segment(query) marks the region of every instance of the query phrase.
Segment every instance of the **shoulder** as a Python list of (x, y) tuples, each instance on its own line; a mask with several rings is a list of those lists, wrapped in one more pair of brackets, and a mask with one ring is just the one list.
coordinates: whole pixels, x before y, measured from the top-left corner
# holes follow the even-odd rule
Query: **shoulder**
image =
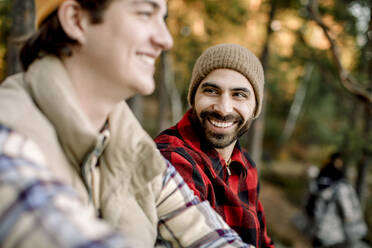
[(155, 139), (156, 144), (162, 155), (167, 159), (177, 168), (181, 166), (184, 170), (186, 165), (194, 166), (203, 164), (201, 156), (198, 151), (194, 150), (183, 138), (178, 131), (176, 127), (172, 127), (159, 134)]
[(1, 87), (6, 87), (9, 83), (12, 84), (14, 82), (18, 82), (23, 81), (23, 80), (25, 73), (20, 72), (22, 73), (17, 73), (9, 76), (5, 78), (1, 84)]
[(25, 79), (24, 81), (25, 74), (23, 73), (18, 73), (8, 77), (1, 83), (0, 88), (0, 94), (1, 96), (0, 101), (3, 102), (7, 101), (12, 100), (15, 98), (25, 97), (29, 95), (25, 89)]
[(3, 114), (4, 111), (9, 112), (7, 109), (10, 108), (12, 109), (17, 108), (22, 105), (27, 106), (32, 100), (25, 88), (24, 73), (20, 73), (7, 77), (5, 81), (1, 83), (0, 90), (0, 109)]
[(252, 158), (250, 156), (248, 152), (243, 148), (241, 148), (241, 151), (245, 160), (244, 163), (245, 161), (245, 166), (249, 167), (246, 169), (256, 169), (256, 165)]
[(180, 154), (181, 155), (185, 155), (191, 152), (192, 150), (191, 148), (184, 139), (181, 135), (176, 127), (177, 126), (174, 126), (161, 132), (155, 139), (155, 140), (157, 147), (162, 153), (167, 152), (176, 152)]
[(177, 126), (173, 126), (163, 131), (155, 138), (155, 142), (161, 147), (172, 145), (181, 145), (183, 144), (183, 140), (181, 136), (176, 127)]
[[(29, 93), (24, 79), (25, 75), (24, 73), (19, 73), (9, 77), (1, 84), (0, 89), (0, 123), (9, 127), (22, 133), (26, 130), (30, 129), (34, 129), (38, 127), (44, 126), (48, 123), (33, 100), (31, 94)], [(28, 120), (26, 122), (23, 120)]]

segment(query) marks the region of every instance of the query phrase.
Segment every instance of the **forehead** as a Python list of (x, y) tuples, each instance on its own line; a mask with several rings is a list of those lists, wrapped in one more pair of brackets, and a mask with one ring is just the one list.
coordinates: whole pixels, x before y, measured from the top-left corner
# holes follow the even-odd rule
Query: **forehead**
[(222, 89), (228, 89), (245, 88), (251, 91), (253, 91), (253, 89), (248, 79), (242, 74), (234, 70), (228, 69), (216, 69), (207, 75), (202, 81), (200, 85), (203, 85), (204, 82), (209, 82), (214, 84), (218, 87)]

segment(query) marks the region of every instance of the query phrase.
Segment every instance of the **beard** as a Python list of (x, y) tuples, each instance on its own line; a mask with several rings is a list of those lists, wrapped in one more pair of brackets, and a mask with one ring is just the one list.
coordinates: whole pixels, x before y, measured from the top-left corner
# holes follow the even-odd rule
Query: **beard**
[[(205, 140), (209, 143), (215, 148), (219, 149), (224, 148), (230, 145), (234, 142), (245, 133), (246, 133), (249, 128), (251, 124), (252, 120), (250, 119), (244, 123), (244, 119), (239, 115), (235, 115), (229, 114), (231, 115), (222, 116), (216, 112), (212, 111), (202, 111), (199, 118), (195, 111), (193, 109), (193, 119), (200, 128), (200, 130)], [(228, 133), (218, 133), (213, 131), (209, 129), (208, 124), (210, 118), (225, 122), (230, 122), (237, 123), (236, 128), (232, 132)]]

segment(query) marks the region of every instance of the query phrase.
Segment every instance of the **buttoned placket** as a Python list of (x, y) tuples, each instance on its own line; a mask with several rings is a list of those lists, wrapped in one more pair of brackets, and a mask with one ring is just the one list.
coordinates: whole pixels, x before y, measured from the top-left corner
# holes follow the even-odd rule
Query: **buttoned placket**
[(231, 156), (230, 158), (226, 163), (226, 169), (229, 177), (230, 175), (231, 177), (231, 172), (229, 166), (231, 162)]
[(108, 143), (110, 135), (109, 129), (105, 129), (98, 135), (97, 142), (94, 148), (87, 156), (82, 166), (81, 172), (83, 180), (89, 196), (89, 200), (92, 201), (96, 209), (99, 210), (100, 206), (99, 199), (99, 180), (100, 180), (99, 176), (99, 172), (97, 167), (99, 159)]

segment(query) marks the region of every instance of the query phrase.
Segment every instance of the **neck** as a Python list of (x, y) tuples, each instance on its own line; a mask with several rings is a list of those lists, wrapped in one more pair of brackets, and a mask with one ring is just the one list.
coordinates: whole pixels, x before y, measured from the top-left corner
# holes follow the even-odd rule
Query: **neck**
[(80, 105), (90, 121), (98, 131), (101, 129), (106, 121), (109, 114), (120, 100), (124, 100), (126, 98), (117, 96), (111, 87), (108, 87), (106, 80), (96, 73), (92, 66), (82, 58), (75, 54), (72, 56), (63, 58), (62, 60), (70, 77), (76, 93)]
[(224, 148), (215, 148), (218, 153), (222, 156), (226, 163), (230, 160), (232, 153), (236, 143), (236, 141), (233, 142), (233, 143), (228, 146)]

